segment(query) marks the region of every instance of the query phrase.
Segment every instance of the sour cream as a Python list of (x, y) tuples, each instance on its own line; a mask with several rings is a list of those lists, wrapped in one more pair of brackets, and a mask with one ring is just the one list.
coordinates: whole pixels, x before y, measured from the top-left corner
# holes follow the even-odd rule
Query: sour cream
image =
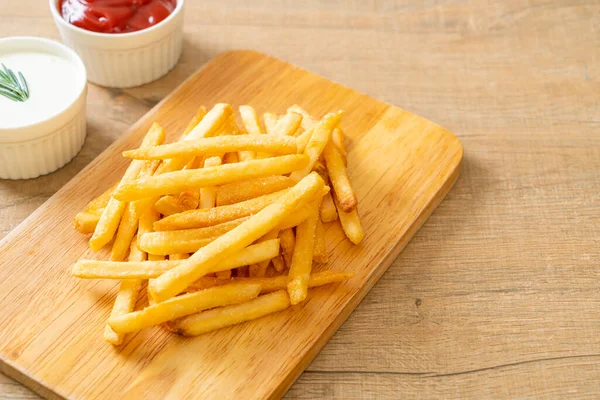
[(54, 54), (38, 51), (13, 51), (4, 53), (0, 52), (0, 62), (15, 73), (21, 72), (26, 80), (30, 94), (29, 98), (23, 102), (17, 102), (0, 95), (0, 128), (14, 128), (32, 125), (47, 120), (60, 113), (72, 105), (81, 94), (81, 82), (84, 77), (82, 71), (75, 66), (71, 61)]

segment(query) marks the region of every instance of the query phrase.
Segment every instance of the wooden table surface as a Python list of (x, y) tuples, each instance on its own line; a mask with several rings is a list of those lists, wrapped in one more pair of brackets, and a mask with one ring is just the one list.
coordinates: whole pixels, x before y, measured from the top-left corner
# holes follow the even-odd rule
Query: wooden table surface
[[(431, 0), (396, 1), (330, 0), (291, 1), (187, 0), (184, 55), (180, 63), (168, 76), (152, 84), (129, 90), (106, 89), (90, 85), (88, 100), (88, 138), (81, 153), (61, 171), (30, 181), (0, 181), (0, 237), (4, 236), (110, 144), (135, 121), (207, 60), (225, 50), (247, 48), (266, 52), (432, 120), (453, 131), (462, 140), (465, 150), (463, 173), (457, 185), (357, 309), (289, 391), (287, 399), (438, 398), (592, 398), (600, 394), (600, 1), (586, 0)], [(59, 38), (44, 0), (0, 1), (0, 36), (27, 35)], [(0, 374), (0, 399), (37, 399), (36, 394)]]

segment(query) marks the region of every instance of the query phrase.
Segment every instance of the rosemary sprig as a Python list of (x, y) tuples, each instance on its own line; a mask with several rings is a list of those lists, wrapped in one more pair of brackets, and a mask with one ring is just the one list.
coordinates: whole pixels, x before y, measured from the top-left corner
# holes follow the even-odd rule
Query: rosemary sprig
[(11, 69), (8, 69), (2, 62), (2, 69), (0, 69), (0, 95), (8, 98), (14, 101), (23, 102), (29, 98), (29, 89), (26, 81), (21, 72), (18, 72), (18, 78)]

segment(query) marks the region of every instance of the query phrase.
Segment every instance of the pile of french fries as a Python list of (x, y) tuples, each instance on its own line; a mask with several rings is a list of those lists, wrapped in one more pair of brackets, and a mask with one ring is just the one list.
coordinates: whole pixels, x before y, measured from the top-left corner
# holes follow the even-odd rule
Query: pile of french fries
[[(202, 106), (190, 122), (178, 141), (164, 145), (165, 133), (157, 122), (152, 125), (138, 149), (127, 151), (122, 154), (132, 160), (120, 182), (92, 201), (74, 218), (75, 229), (84, 234), (92, 234), (88, 244), (94, 252), (111, 244), (110, 261), (80, 260), (73, 266), (72, 273), (76, 278), (121, 280), (120, 287), (103, 336), (110, 344), (121, 344), (125, 334), (159, 324), (176, 333), (192, 336), (262, 317), (305, 301), (309, 288), (342, 281), (351, 278), (353, 274), (341, 271), (312, 272), (313, 262), (327, 263), (329, 257), (326, 246), (324, 224), (339, 220), (347, 238), (357, 245), (365, 236), (357, 211), (357, 200), (347, 173), (344, 135), (339, 125), (343, 112), (328, 113), (318, 121), (296, 104), (283, 115), (264, 113), (262, 126), (255, 109), (247, 105), (238, 107), (242, 125), (236, 122), (233, 108), (228, 104), (216, 104), (209, 112)], [(147, 295), (147, 304), (136, 311), (137, 300)]]

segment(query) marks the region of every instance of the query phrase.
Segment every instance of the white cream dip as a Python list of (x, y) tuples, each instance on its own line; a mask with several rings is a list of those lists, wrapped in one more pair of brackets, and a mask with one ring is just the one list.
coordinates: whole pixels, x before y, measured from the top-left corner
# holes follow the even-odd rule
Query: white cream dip
[(29, 98), (23, 102), (17, 102), (0, 95), (0, 128), (15, 128), (38, 123), (53, 117), (68, 108), (81, 95), (81, 73), (71, 61), (56, 55), (43, 52), (19, 51), (0, 53), (0, 63), (4, 64), (16, 74), (21, 71), (26, 81), (29, 89)]

